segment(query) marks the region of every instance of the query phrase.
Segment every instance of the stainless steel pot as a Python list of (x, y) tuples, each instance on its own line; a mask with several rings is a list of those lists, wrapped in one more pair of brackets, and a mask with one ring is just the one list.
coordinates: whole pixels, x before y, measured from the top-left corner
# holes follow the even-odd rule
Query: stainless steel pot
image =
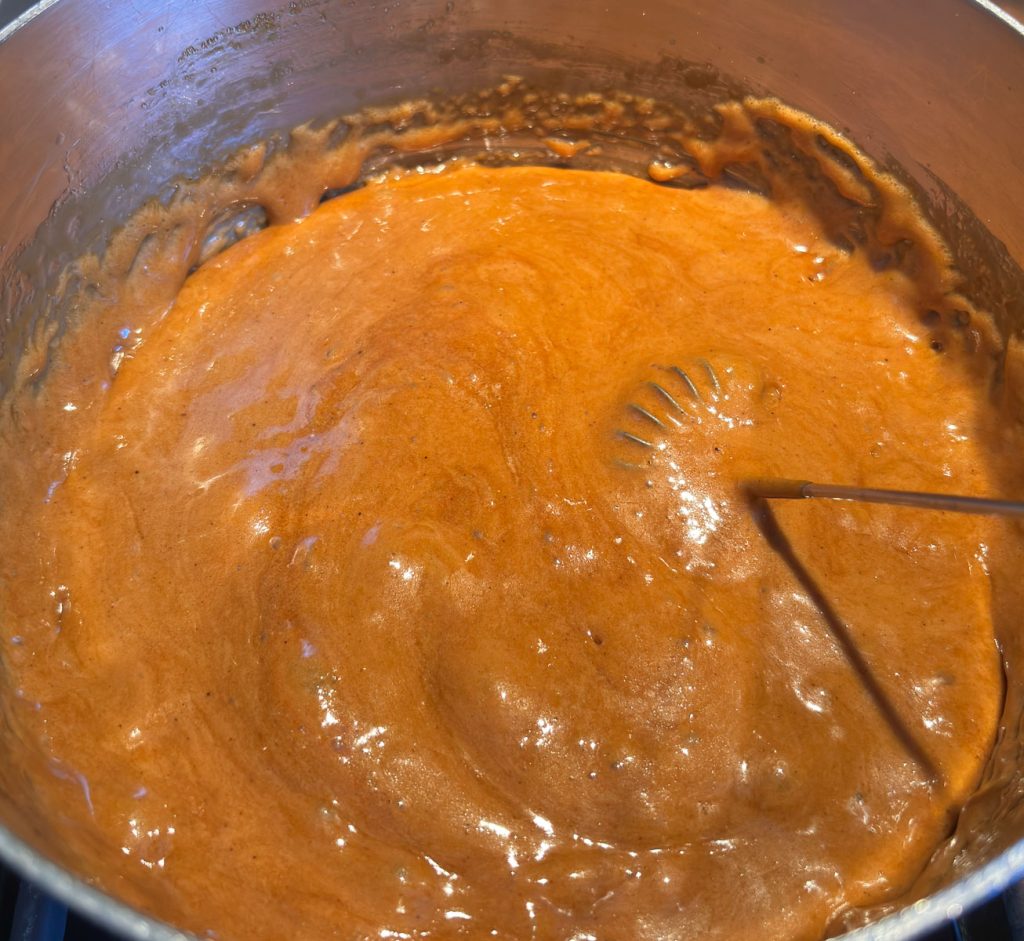
[[(974, 289), (1008, 333), (1024, 328), (1024, 299), (1017, 262), (1024, 260), (1024, 27), (985, 0), (932, 0), (928, 4), (874, 0), (650, 0), (637, 4), (610, 4), (603, 0), (275, 0), (147, 0), (50, 0), (0, 34), (0, 378), (20, 354), (22, 337), (63, 265), (78, 253), (102, 246), (119, 221), (181, 174), (195, 174), (234, 149), (307, 121), (441, 89), (454, 92), (491, 86), (509, 73), (555, 88), (622, 87), (669, 99), (708, 63), (756, 91), (772, 93), (844, 130), (880, 163), (899, 170), (925, 202), (933, 220), (975, 270)], [(978, 807), (973, 810), (975, 833), (947, 853), (929, 886), (933, 894), (862, 931), (866, 939), (912, 938), (1024, 877), (1024, 766), (1021, 721), (1024, 681), (1024, 640), (1003, 640), (1009, 673), (1005, 732)], [(55, 835), (31, 816), (31, 782), (8, 782), (0, 775), (0, 857), (51, 893), (128, 938), (169, 939), (184, 936), (121, 905), (47, 859)]]

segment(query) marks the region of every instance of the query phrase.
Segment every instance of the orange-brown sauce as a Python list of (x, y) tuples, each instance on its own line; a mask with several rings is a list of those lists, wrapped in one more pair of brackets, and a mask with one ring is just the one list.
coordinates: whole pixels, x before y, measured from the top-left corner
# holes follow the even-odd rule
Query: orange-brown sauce
[[(27, 551), (3, 561), (3, 662), (18, 695), (17, 722), (40, 742), (53, 772), (38, 791), (89, 844), (99, 883), (194, 932), (221, 938), (820, 938), (847, 908), (881, 902), (913, 882), (976, 783), (997, 727), (1003, 682), (990, 619), (987, 520), (875, 506), (779, 504), (776, 520), (846, 626), (839, 638), (764, 536), (736, 482), (753, 475), (987, 494), (994, 489), (987, 413), (966, 356), (932, 349), (912, 279), (832, 246), (806, 212), (723, 186), (685, 192), (606, 172), (469, 168), (387, 179), (324, 205), (302, 222), (268, 228), (202, 266), (157, 323), (124, 323), (113, 377), (84, 371), (4, 426), (9, 496), (0, 533)], [(33, 476), (23, 442), (60, 426), (64, 471), (43, 483)]]

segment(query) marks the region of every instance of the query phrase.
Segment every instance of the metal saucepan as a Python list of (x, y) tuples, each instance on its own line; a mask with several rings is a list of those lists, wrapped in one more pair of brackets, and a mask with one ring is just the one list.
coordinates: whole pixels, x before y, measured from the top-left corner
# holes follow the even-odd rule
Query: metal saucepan
[[(897, 169), (974, 275), (973, 292), (995, 315), (1006, 335), (1024, 328), (1024, 296), (1013, 290), (1024, 255), (1024, 28), (985, 0), (932, 0), (927, 4), (869, 0), (658, 0), (624, 4), (594, 0), (147, 0), (48, 0), (0, 34), (0, 385), (19, 355), (21, 338), (62, 266), (81, 252), (101, 247), (119, 222), (176, 177), (197, 173), (236, 149), (320, 116), (325, 118), (442, 89), (453, 93), (487, 87), (514, 73), (536, 84), (571, 89), (619, 87), (668, 99), (713, 67), (759, 93), (771, 93), (843, 130), (883, 166)], [(866, 939), (910, 938), (958, 914), (1024, 877), (1024, 642), (1009, 629), (1002, 638), (1008, 678), (1004, 732), (967, 832), (945, 854), (924, 898), (862, 931)], [(0, 858), (59, 898), (127, 938), (167, 941), (184, 936), (127, 908), (52, 862), (60, 825), (32, 817), (32, 783), (6, 773), (0, 735)]]

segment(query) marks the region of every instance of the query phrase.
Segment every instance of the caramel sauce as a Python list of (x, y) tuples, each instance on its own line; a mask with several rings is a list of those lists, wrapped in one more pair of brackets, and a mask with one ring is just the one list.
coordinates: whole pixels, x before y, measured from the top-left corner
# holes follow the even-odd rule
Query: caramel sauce
[[(117, 895), (201, 936), (224, 938), (822, 938), (852, 909), (884, 903), (912, 885), (976, 785), (999, 723), (1003, 678), (992, 626), (988, 547), (999, 522), (880, 506), (780, 504), (773, 518), (844, 622), (839, 637), (768, 542), (737, 482), (766, 475), (982, 494), (996, 490), (991, 419), (968, 351), (940, 350), (922, 320), (922, 280), (838, 246), (801, 204), (719, 186), (683, 191), (613, 173), (467, 166), (433, 174), (393, 174), (244, 240), (198, 268), (166, 311), (144, 322), (97, 321), (65, 342), (65, 370), (3, 424), (4, 543), (26, 548), (2, 560), (3, 667), (16, 694), (10, 725), (37, 749), (36, 800), (66, 827), (69, 859)], [(75, 347), (114, 350), (110, 372), (75, 366)]]

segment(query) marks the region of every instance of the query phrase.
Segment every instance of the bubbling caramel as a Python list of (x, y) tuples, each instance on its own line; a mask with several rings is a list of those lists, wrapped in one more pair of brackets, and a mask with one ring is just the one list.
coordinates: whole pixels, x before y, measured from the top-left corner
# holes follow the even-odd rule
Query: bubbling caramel
[[(41, 750), (37, 800), (62, 815), (70, 845), (105, 889), (199, 935), (219, 938), (820, 939), (854, 908), (882, 904), (911, 886), (977, 783), (999, 720), (1003, 682), (990, 611), (988, 520), (872, 505), (779, 505), (772, 516), (844, 623), (839, 636), (771, 545), (737, 483), (747, 476), (784, 476), (917, 489), (993, 492), (992, 424), (967, 351), (940, 351), (922, 320), (920, 281), (828, 238), (819, 220), (797, 203), (719, 186), (684, 191), (609, 172), (468, 166), (436, 173), (390, 175), (237, 244), (197, 269), (166, 313), (145, 322), (87, 324), (65, 344), (66, 371), (4, 426), (4, 543), (26, 547), (3, 561), (3, 665), (18, 693), (12, 723)], [(74, 368), (75, 345), (115, 348), (112, 373)], [(62, 441), (60, 452), (33, 459), (27, 441)]]

